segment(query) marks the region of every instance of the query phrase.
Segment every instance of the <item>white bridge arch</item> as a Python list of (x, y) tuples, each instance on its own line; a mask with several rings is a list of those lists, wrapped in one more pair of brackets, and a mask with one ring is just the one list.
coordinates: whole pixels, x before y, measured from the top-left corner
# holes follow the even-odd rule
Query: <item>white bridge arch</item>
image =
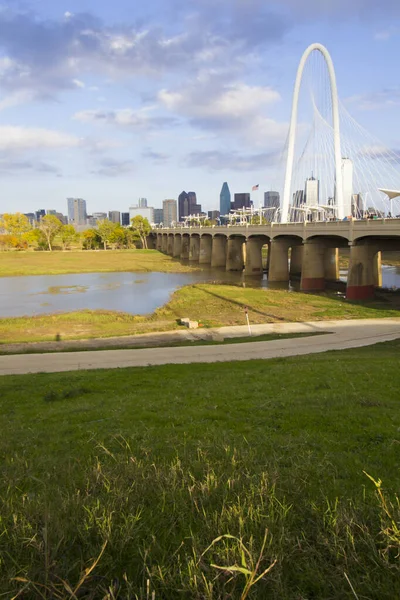
[(288, 150), (285, 179), (283, 201), (281, 209), (281, 222), (286, 223), (288, 219), (292, 182), (294, 155), (298, 114), (298, 106), (300, 90), (304, 69), (307, 61), (312, 52), (319, 51), (325, 59), (329, 75), (332, 101), (332, 114), (334, 137), (335, 173), (335, 202), (338, 218), (342, 219), (346, 216), (343, 198), (342, 163), (340, 133), (340, 128), (338, 95), (336, 77), (332, 59), (326, 47), (318, 43), (314, 43), (307, 48), (302, 57), (298, 68), (294, 90), (291, 119), (289, 133)]

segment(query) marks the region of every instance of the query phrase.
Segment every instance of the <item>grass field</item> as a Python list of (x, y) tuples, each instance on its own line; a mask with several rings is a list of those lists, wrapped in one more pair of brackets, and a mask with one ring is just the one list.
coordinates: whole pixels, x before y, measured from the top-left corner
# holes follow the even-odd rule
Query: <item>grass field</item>
[(16, 342), (53, 341), (57, 336), (65, 340), (129, 335), (159, 331), (178, 329), (178, 318), (187, 317), (199, 321), (205, 327), (237, 325), (246, 325), (244, 307), (248, 305), (250, 322), (254, 324), (260, 323), (338, 319), (400, 317), (400, 312), (387, 302), (379, 301), (364, 303), (351, 303), (338, 296), (326, 294), (313, 295), (274, 290), (255, 289), (224, 285), (199, 284), (183, 287), (174, 293), (169, 303), (147, 316), (137, 316), (107, 311), (84, 311), (43, 316), (0, 319), (0, 344)]
[(1, 476), (0, 511), (0, 598), (92, 599), (257, 599), (262, 600), (349, 599), (389, 600), (400, 597), (400, 510), (398, 498), (400, 449), (399, 364), (400, 341), (367, 348), (287, 359), (212, 365), (176, 365), (138, 369), (4, 377), (0, 379)]
[(195, 266), (180, 263), (171, 257), (154, 250), (122, 250), (116, 251), (111, 250), (107, 251), (25, 252), (0, 252), (0, 276), (45, 275), (51, 275), (75, 273), (110, 272), (187, 272), (196, 270)]

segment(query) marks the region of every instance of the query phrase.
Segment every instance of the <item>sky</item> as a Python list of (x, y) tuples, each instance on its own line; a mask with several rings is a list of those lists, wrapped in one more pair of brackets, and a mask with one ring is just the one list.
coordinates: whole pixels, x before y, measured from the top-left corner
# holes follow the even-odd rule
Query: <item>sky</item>
[(195, 191), (204, 210), (218, 209), (222, 182), (227, 181), (232, 193), (250, 191), (253, 185), (260, 184), (260, 193), (275, 186), (277, 160), (287, 137), (295, 75), (302, 53), (309, 44), (319, 41), (328, 48), (335, 66), (340, 98), (355, 119), (389, 148), (400, 149), (400, 0), (161, 0), (138, 2), (134, 0), (14, 0), (0, 4), (0, 212), (30, 212), (43, 208), (67, 212), (67, 197), (81, 197), (87, 201), (88, 213), (112, 210), (126, 211), (141, 197), (147, 197), (149, 206), (160, 207), (163, 199), (176, 198), (182, 190)]

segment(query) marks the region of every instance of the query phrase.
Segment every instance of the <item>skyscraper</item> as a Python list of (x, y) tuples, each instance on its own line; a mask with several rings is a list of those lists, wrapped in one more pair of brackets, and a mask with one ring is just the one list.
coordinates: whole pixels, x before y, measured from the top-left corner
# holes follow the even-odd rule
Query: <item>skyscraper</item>
[(118, 211), (109, 211), (108, 216), (109, 220), (114, 223), (118, 223), (119, 224), (121, 220), (121, 213)]
[(280, 196), (279, 192), (272, 191), (268, 191), (264, 193), (264, 207), (267, 208), (279, 208), (280, 206)]
[(184, 217), (196, 214), (201, 213), (201, 205), (197, 204), (197, 200), (196, 193), (192, 191), (187, 193), (184, 191), (182, 191), (178, 198), (178, 209), (179, 221), (182, 221)]
[(230, 211), (231, 201), (231, 195), (227, 182), (224, 182), (220, 193), (220, 214), (223, 216), (228, 215)]
[(82, 199), (76, 198), (67, 198), (68, 206), (68, 222), (77, 226), (81, 226), (86, 224), (87, 213), (86, 206), (86, 201)]
[(234, 209), (236, 210), (244, 208), (250, 208), (251, 205), (250, 200), (250, 193), (235, 193), (234, 196)]
[(143, 207), (143, 208), (136, 206), (131, 206), (129, 209), (129, 218), (131, 223), (132, 218), (139, 215), (145, 218), (149, 221), (150, 224), (155, 222), (154, 221), (154, 208), (150, 207)]
[(168, 199), (163, 201), (163, 226), (170, 227), (172, 223), (177, 223), (177, 204), (176, 200), (172, 199)]
[(314, 207), (318, 206), (319, 202), (319, 180), (313, 177), (307, 179), (305, 183), (305, 203), (309, 208), (310, 206)]
[(141, 208), (146, 208), (148, 206), (147, 203), (147, 199), (145, 198), (139, 198), (138, 206)]
[(164, 216), (164, 212), (163, 208), (155, 208), (154, 211), (154, 223), (157, 225), (159, 225), (163, 223)]
[(124, 226), (129, 226), (130, 224), (130, 217), (129, 212), (122, 212), (121, 215), (121, 225)]

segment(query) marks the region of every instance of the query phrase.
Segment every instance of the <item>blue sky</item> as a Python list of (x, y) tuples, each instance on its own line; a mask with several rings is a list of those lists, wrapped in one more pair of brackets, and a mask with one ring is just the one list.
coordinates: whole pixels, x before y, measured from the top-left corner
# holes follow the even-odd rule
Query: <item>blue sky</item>
[(400, 149), (400, 0), (230, 0), (150, 0), (146, 3), (132, 0), (45, 0), (0, 2), (0, 212), (57, 208), (65, 213), (67, 196), (86, 198), (89, 212), (105, 210), (125, 210), (140, 197), (147, 197), (151, 206), (160, 206), (164, 198), (176, 198), (182, 190), (195, 190), (205, 210), (217, 209), (222, 181), (228, 181), (232, 193), (247, 191), (258, 182), (262, 191), (274, 185), (276, 170), (272, 159), (282, 148), (287, 134), (294, 80), (301, 54), (310, 43), (319, 41), (328, 47), (334, 61), (341, 98), (357, 121), (391, 148)]

